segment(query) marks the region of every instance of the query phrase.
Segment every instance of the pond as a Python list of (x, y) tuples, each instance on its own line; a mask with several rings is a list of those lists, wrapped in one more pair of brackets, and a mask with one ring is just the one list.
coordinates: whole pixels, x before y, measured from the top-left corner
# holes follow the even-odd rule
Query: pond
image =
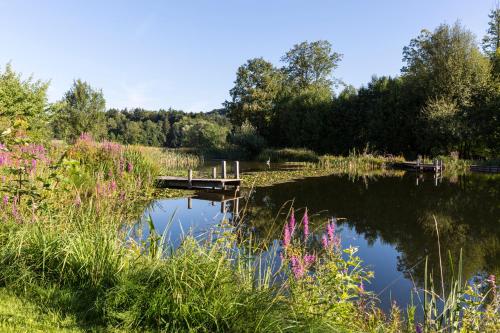
[[(346, 175), (335, 175), (308, 178), (255, 189), (247, 200), (220, 202), (221, 198), (212, 193), (201, 193), (191, 199), (186, 198), (158, 200), (144, 213), (151, 216), (157, 230), (160, 234), (170, 222), (169, 237), (174, 246), (178, 245), (183, 233), (191, 232), (199, 236), (221, 221), (224, 216), (231, 221), (236, 204), (244, 216), (247, 225), (257, 236), (273, 242), (281, 238), (284, 221), (292, 200), (298, 217), (302, 216), (305, 206), (310, 214), (313, 228), (321, 233), (328, 217), (337, 217), (337, 229), (344, 247), (355, 246), (366, 267), (375, 272), (375, 277), (366, 289), (373, 291), (380, 300), (382, 308), (388, 309), (392, 301), (403, 307), (409, 304), (412, 290), (423, 287), (425, 258), (429, 257), (429, 271), (439, 272), (438, 246), (434, 216), (438, 224), (441, 249), (444, 259), (444, 270), (446, 275), (450, 272), (449, 257), (453, 258), (455, 265), (463, 248), (463, 264), (465, 278), (471, 278), (479, 273), (499, 274), (500, 270), (500, 177), (494, 175), (472, 174), (436, 180), (433, 174), (419, 175), (408, 173), (401, 176), (385, 177), (353, 177)], [(142, 234), (147, 234), (147, 225), (141, 224)]]

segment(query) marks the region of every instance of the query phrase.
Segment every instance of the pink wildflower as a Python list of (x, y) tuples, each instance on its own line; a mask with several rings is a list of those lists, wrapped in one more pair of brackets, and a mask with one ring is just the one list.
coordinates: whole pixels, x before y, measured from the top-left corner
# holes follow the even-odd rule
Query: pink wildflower
[(322, 244), (324, 249), (327, 250), (329, 249), (329, 245), (327, 236), (325, 235), (323, 235), (322, 238)]
[(302, 278), (305, 272), (305, 270), (302, 264), (298, 258), (296, 257), (298, 256), (292, 256), (291, 261), (292, 271), (296, 279), (298, 279)]
[(304, 240), (308, 240), (307, 239), (309, 235), (309, 220), (307, 212), (307, 209), (306, 209), (303, 217), (303, 221), (304, 235)]
[(283, 243), (285, 247), (289, 246), (291, 241), (291, 235), (290, 230), (288, 224), (285, 224), (283, 240)]
[(304, 257), (304, 264), (305, 262), (306, 266), (308, 266), (312, 265), (315, 261), (316, 260), (316, 256), (314, 255), (306, 254)]
[(3, 199), (2, 200), (4, 206), (5, 204), (5, 207), (8, 203), (9, 199), (8, 195), (4, 195)]
[(329, 242), (334, 243), (335, 235), (335, 224), (332, 222), (327, 224), (327, 231)]

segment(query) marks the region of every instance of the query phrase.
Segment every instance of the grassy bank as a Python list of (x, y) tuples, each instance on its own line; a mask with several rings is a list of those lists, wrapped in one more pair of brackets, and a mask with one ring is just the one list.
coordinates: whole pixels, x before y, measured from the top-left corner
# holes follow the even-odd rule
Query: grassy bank
[[(0, 246), (0, 297), (5, 303), (0, 309), (0, 327), (6, 331), (41, 331), (65, 332), (92, 331), (241, 332), (414, 332), (417, 326), (412, 316), (406, 317), (395, 307), (390, 314), (382, 314), (372, 296), (362, 287), (371, 277), (371, 273), (365, 270), (354, 248), (341, 249), (331, 221), (323, 221), (324, 231), (314, 235), (309, 232), (307, 214), (295, 217), (293, 208), (285, 221), (274, 221), (283, 224), (283, 237), (278, 248), (267, 248), (275, 256), (263, 256), (262, 250), (254, 247), (252, 235), (240, 235), (236, 225), (225, 224), (204, 242), (187, 236), (177, 249), (170, 248), (163, 237), (152, 228), (145, 242), (127, 237), (130, 228), (142, 213), (143, 207), (155, 194), (153, 183), (155, 176), (164, 171), (193, 166), (200, 161), (183, 155), (170, 155), (173, 160), (160, 167), (155, 162), (158, 158), (157, 152), (135, 147), (125, 147), (109, 142), (98, 143), (83, 135), (73, 146), (17, 144), (2, 146), (0, 172), (1, 179)], [(470, 299), (480, 304), (457, 303), (458, 316), (444, 319), (436, 305), (422, 328), (429, 332), (451, 331), (446, 327), (453, 325), (486, 331), (498, 324), (497, 297), (484, 301), (481, 293), (496, 290), (491, 288), (483, 290), (469, 289)], [(268, 261), (281, 258), (278, 271), (270, 271)], [(319, 173), (332, 171), (312, 165), (307, 169)], [(465, 294), (461, 291), (453, 293), (457, 298)], [(372, 168), (371, 162), (358, 167)]]

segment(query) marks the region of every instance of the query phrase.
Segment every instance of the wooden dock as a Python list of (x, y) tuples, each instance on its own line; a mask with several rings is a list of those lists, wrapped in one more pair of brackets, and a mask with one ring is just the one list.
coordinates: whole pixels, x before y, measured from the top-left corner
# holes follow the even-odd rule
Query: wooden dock
[(161, 176), (156, 179), (156, 186), (162, 188), (171, 188), (194, 189), (220, 189), (224, 190), (228, 187), (233, 187), (237, 188), (241, 185), (241, 181), (239, 171), (239, 161), (236, 161), (234, 167), (235, 178), (228, 178), (227, 175), (226, 161), (221, 161), (221, 172), (219, 177), (217, 177), (217, 171), (215, 166), (212, 170), (212, 178), (193, 178), (193, 169), (189, 169), (186, 177)]
[(220, 204), (220, 212), (224, 214), (228, 212), (228, 210), (228, 206), (233, 208), (229, 210), (232, 212), (233, 216), (239, 216), (239, 203), (243, 196), (241, 196), (239, 190), (232, 193), (222, 191), (214, 192), (208, 192), (204, 191), (196, 193), (194, 196), (189, 196), (187, 199), (187, 208), (192, 210), (192, 199), (208, 201), (214, 206), (216, 202)]
[(412, 161), (395, 163), (391, 164), (391, 168), (400, 169), (419, 172), (434, 172), (438, 173), (443, 171), (444, 165), (441, 160), (434, 160), (434, 163), (423, 163), (419, 160), (415, 161)]
[(473, 165), (471, 166), (470, 167), (470, 171), (474, 172), (493, 173), (500, 173), (500, 166), (485, 166), (477, 165)]

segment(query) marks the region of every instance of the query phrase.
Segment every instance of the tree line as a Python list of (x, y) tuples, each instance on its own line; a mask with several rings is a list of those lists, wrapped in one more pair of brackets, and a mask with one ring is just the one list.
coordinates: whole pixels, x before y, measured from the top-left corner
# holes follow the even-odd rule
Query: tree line
[(403, 154), (411, 158), (417, 154), (439, 155), (457, 152), (462, 158), (491, 158), (500, 156), (500, 9), (496, 8), (489, 14), (489, 27), (480, 45), (471, 32), (458, 23), (452, 25), (442, 24), (432, 31), (424, 30), (402, 50), (404, 65), (399, 76), (372, 77), (369, 83), (357, 89), (334, 78), (334, 72), (344, 57), (327, 41), (302, 42), (294, 46), (281, 57), (282, 66), (277, 66), (262, 58), (250, 59), (238, 68), (229, 100), (223, 103), (223, 108), (205, 113), (187, 113), (180, 110), (106, 109), (104, 93), (81, 80), (76, 80), (60, 101), (48, 105), (46, 96), (48, 83), (30, 79), (24, 80), (7, 65), (4, 72), (0, 74), (0, 130), (28, 131), (37, 135), (72, 141), (82, 133), (89, 133), (98, 139), (108, 139), (124, 143), (164, 147), (193, 147), (209, 150), (239, 149), (250, 155), (256, 155), (265, 147), (293, 147), (308, 148), (320, 153), (347, 154), (352, 151), (368, 150), (379, 153)]

